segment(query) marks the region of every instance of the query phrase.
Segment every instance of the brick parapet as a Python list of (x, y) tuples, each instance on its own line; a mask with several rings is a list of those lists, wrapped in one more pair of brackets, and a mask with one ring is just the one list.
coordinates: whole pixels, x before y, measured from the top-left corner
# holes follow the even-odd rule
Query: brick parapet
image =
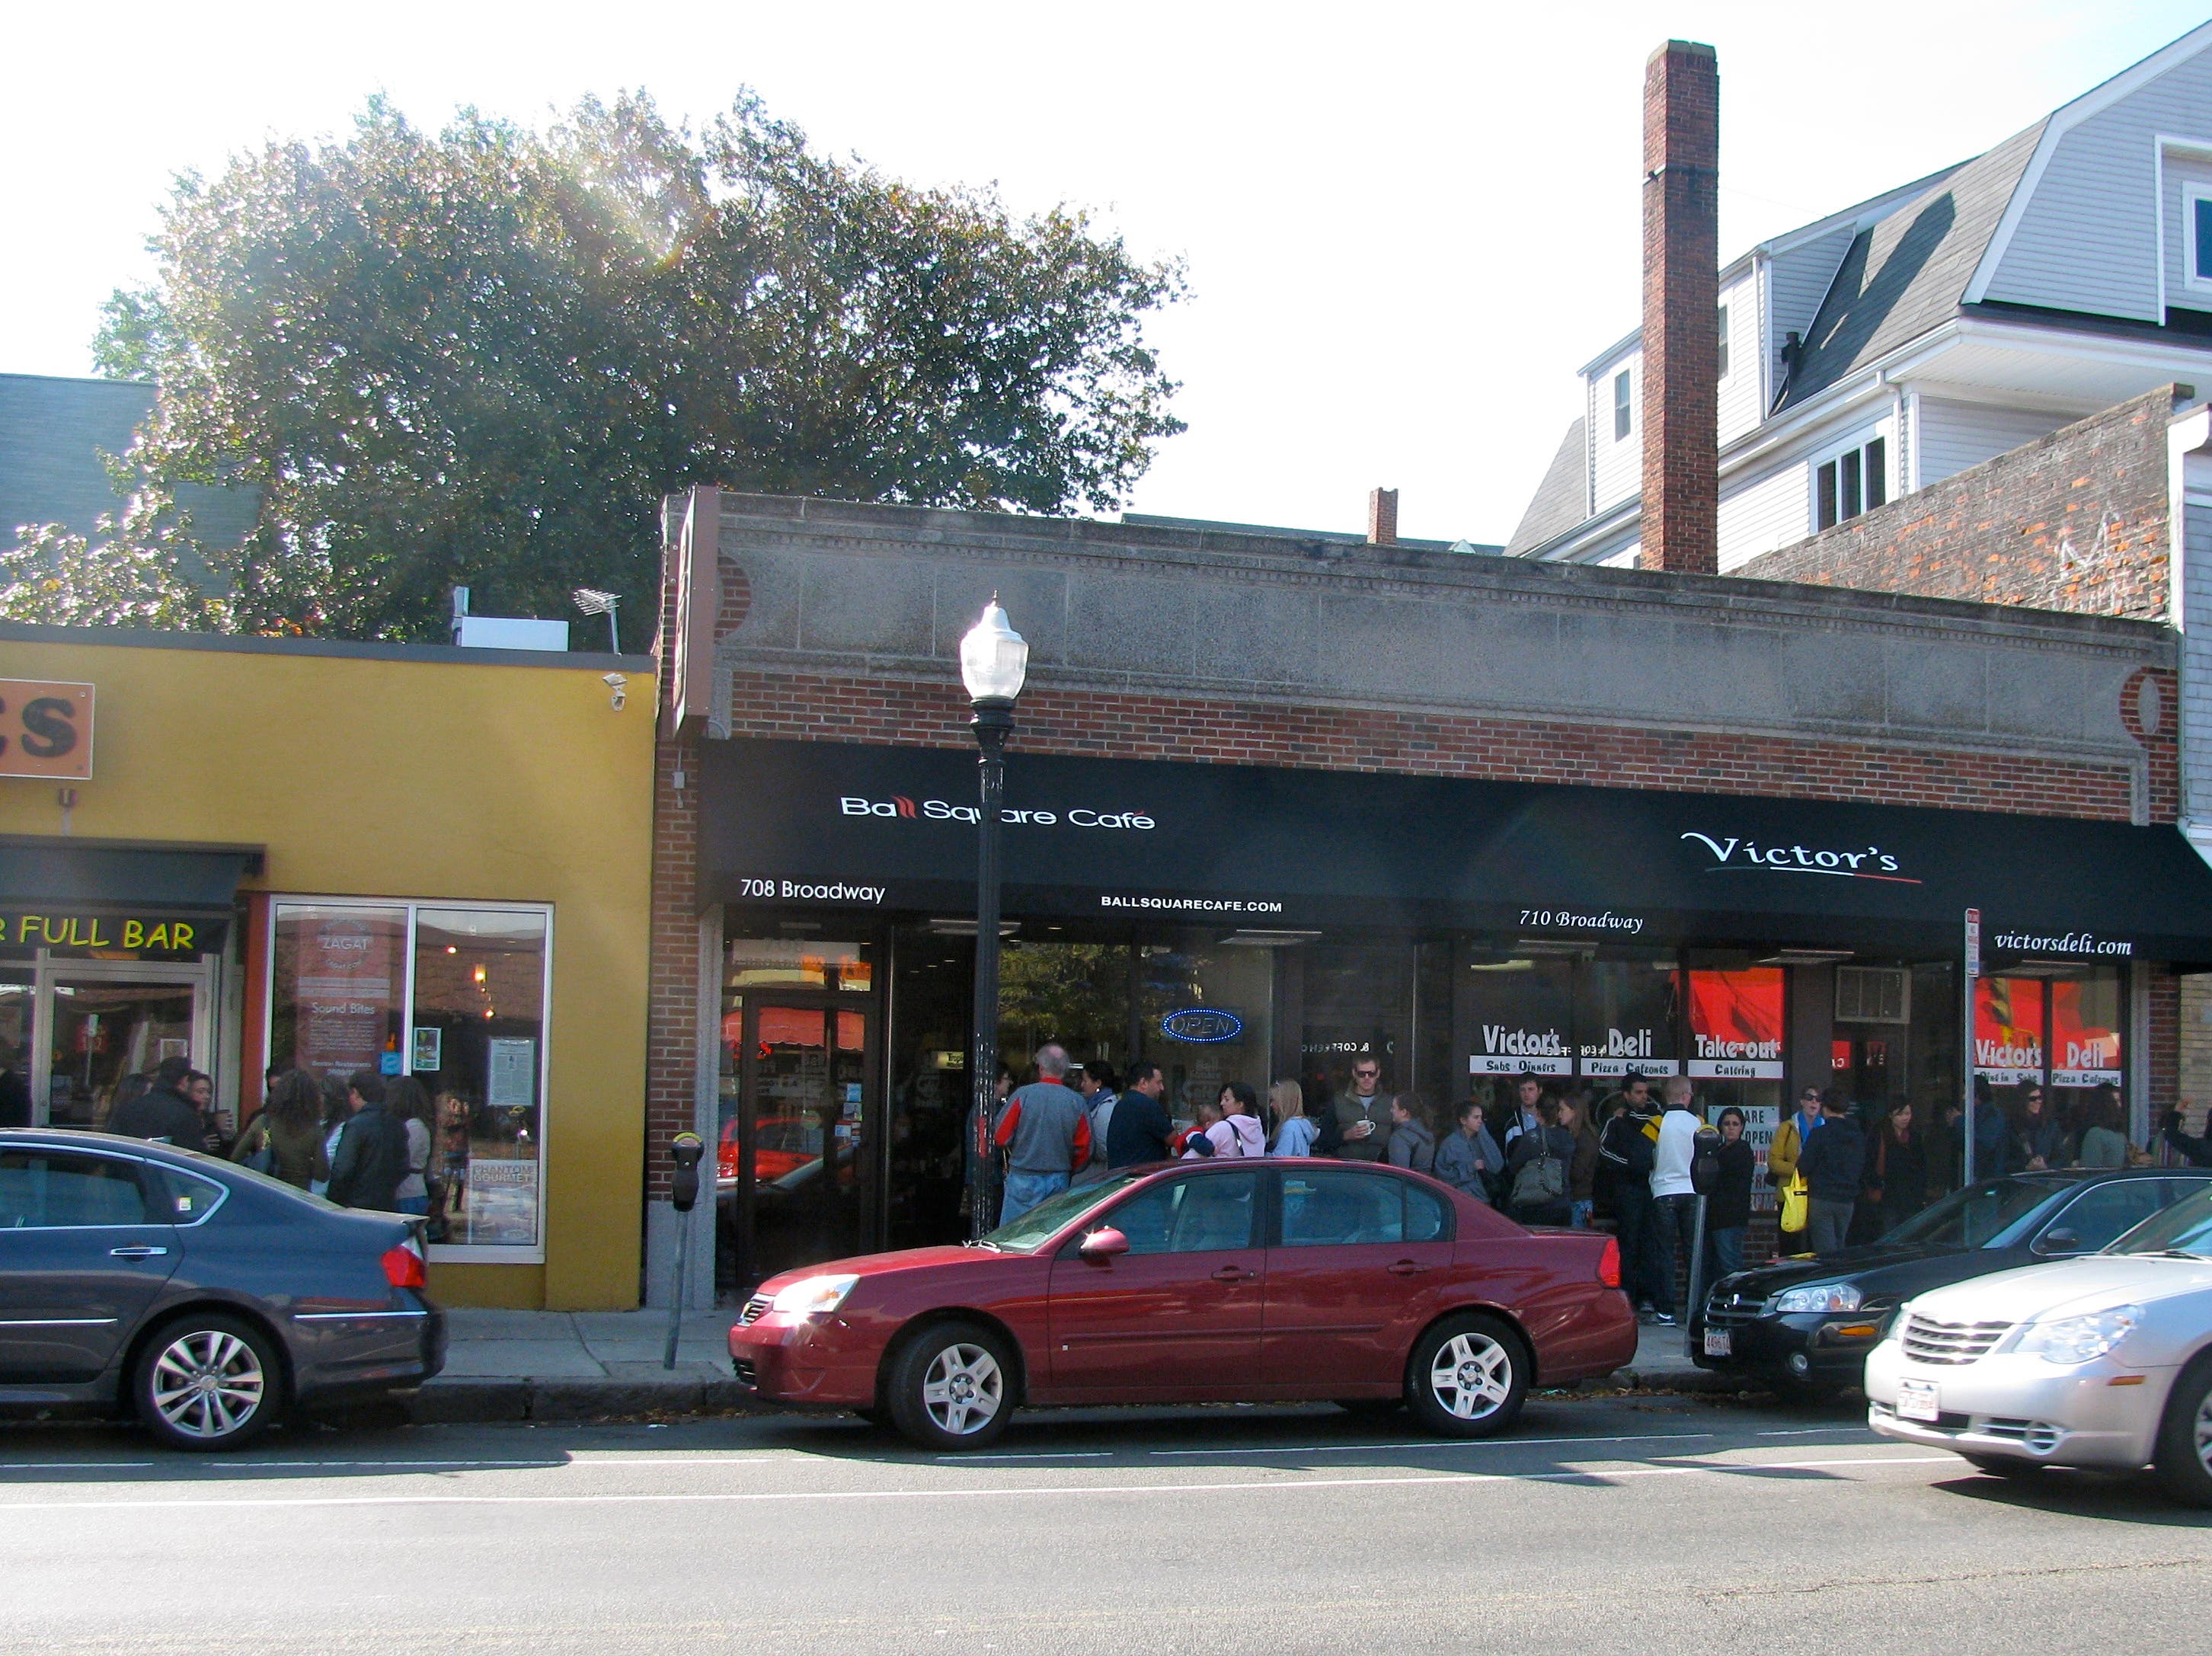
[(2168, 615), (2170, 545), (2167, 432), (2177, 387), (2166, 387), (2121, 404), (1789, 546), (1753, 559), (1732, 571), (1736, 576), (2152, 620)]

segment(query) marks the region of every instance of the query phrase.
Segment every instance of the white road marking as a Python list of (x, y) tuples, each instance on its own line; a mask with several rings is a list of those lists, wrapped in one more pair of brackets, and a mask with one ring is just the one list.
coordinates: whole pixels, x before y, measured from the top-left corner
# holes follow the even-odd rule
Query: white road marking
[(1110, 1495), (1184, 1495), (1289, 1489), (1319, 1489), (1618, 1480), (1636, 1477), (1955, 1464), (1960, 1458), (1947, 1453), (1930, 1456), (1874, 1456), (1797, 1462), (1727, 1462), (1600, 1466), (1582, 1470), (1525, 1474), (1449, 1473), (1388, 1477), (1252, 1480), (1199, 1483), (1164, 1482), (1097, 1485), (752, 1492), (653, 1492), (519, 1495), (425, 1494), (379, 1495), (0, 1502), (0, 1515), (80, 1512), (260, 1508), (338, 1508), (418, 1506), (582, 1506), (598, 1504), (733, 1504), (813, 1501), (969, 1500)]
[(1212, 1454), (1243, 1455), (1349, 1452), (1401, 1450), (1498, 1448), (1569, 1443), (1612, 1443), (1707, 1440), (1719, 1435), (1712, 1433), (1666, 1434), (1544, 1438), (1504, 1437), (1480, 1440), (1429, 1439), (1406, 1442), (1210, 1449), (1153, 1450), (1145, 1452), (1156, 1457), (1190, 1457)]

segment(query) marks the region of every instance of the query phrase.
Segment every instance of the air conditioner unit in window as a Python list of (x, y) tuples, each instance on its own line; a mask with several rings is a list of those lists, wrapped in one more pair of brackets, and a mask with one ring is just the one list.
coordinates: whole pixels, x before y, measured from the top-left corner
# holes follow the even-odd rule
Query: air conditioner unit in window
[(1910, 1020), (1910, 973), (1903, 968), (1838, 966), (1836, 975), (1836, 1020), (1840, 1022), (1905, 1023)]

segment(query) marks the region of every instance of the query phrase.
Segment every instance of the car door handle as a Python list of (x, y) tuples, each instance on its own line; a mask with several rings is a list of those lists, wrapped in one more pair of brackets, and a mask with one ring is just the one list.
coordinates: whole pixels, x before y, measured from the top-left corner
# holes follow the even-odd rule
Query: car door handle
[(1426, 1265), (1412, 1260), (1401, 1260), (1393, 1263), (1387, 1268), (1389, 1274), (1401, 1276), (1408, 1276), (1424, 1272), (1430, 1268)]
[(109, 1250), (111, 1257), (124, 1259), (141, 1259), (167, 1255), (170, 1250), (164, 1246), (147, 1245), (134, 1245)]
[(1231, 1266), (1218, 1269), (1212, 1274), (1213, 1281), (1231, 1283), (1247, 1280), (1256, 1275), (1257, 1272), (1243, 1268)]

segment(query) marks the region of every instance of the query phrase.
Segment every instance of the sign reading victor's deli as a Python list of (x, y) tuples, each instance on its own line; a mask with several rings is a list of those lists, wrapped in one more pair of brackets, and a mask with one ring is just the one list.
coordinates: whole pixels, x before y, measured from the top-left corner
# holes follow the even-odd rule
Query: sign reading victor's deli
[(88, 684), (0, 679), (0, 776), (84, 781), (92, 776), (94, 687)]

